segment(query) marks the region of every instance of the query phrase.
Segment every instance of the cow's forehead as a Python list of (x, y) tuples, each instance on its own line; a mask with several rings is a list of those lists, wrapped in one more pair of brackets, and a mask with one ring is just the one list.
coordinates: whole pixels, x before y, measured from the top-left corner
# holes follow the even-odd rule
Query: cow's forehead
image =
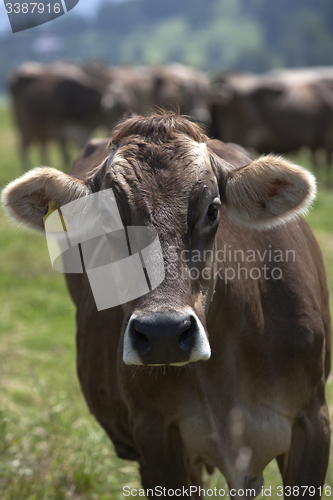
[(179, 194), (186, 200), (196, 183), (206, 175), (214, 175), (210, 162), (209, 153), (206, 143), (200, 143), (190, 138), (185, 136), (171, 142), (159, 144), (148, 142), (139, 138), (128, 140), (115, 151), (109, 163), (109, 171), (114, 181), (118, 183), (125, 191), (132, 190), (144, 191), (147, 186), (156, 193), (172, 195)]
[(112, 187), (120, 204), (124, 219), (128, 223), (140, 225), (144, 224), (187, 229), (188, 204), (193, 204), (191, 194), (197, 192), (198, 197), (201, 193), (197, 189), (200, 184), (208, 184), (212, 186), (212, 182), (200, 182), (215, 178), (211, 164), (209, 152), (205, 143), (200, 143), (186, 136), (183, 136), (172, 141), (160, 143), (155, 143), (140, 137), (132, 137), (126, 138), (126, 142), (120, 145), (109, 162), (109, 168), (104, 179), (103, 188)]

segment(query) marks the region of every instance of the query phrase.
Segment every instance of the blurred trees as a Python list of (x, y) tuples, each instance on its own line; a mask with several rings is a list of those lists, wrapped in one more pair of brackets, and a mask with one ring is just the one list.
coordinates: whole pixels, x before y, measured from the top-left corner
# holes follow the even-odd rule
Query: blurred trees
[[(0, 39), (0, 85), (4, 86), (6, 76), (15, 66), (28, 59), (39, 60), (43, 62), (63, 58), (71, 61), (98, 60), (113, 64), (159, 64), (171, 61), (180, 62), (213, 72), (229, 69), (260, 72), (279, 66), (333, 65), (333, 0), (280, 0), (276, 2), (269, 0), (169, 0), (161, 2), (154, 0), (126, 0), (120, 3), (104, 2), (93, 19), (82, 19), (73, 11), (51, 23), (35, 29), (15, 34), (9, 33)], [(50, 29), (62, 39), (61, 49), (51, 53), (36, 50), (42, 33)]]

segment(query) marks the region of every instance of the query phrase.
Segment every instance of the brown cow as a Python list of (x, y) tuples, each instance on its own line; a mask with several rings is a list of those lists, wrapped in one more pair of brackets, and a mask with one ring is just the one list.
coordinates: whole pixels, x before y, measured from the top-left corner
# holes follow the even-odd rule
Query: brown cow
[(314, 165), (317, 166), (316, 153), (321, 147), (328, 152), (328, 182), (330, 182), (330, 167), (333, 144), (332, 134), (333, 130), (333, 85), (328, 70), (327, 74), (313, 71), (292, 71), (273, 72), (262, 75), (228, 72), (217, 78), (214, 84), (212, 112), (213, 121), (211, 133), (215, 138), (227, 141), (236, 142), (248, 148), (253, 148), (260, 153), (274, 152), (284, 154), (294, 151), (306, 146), (310, 149), (313, 155)]
[[(96, 127), (103, 126), (110, 128), (119, 120), (127, 109), (122, 103), (122, 96), (114, 93), (111, 107), (109, 82), (112, 78), (100, 69), (99, 74), (94, 76), (98, 68), (90, 67), (85, 69), (72, 64), (60, 63), (44, 66), (34, 63), (27, 63), (20, 66), (10, 75), (9, 86), (13, 101), (14, 113), (20, 136), (20, 147), (23, 170), (29, 166), (28, 151), (31, 144), (36, 143), (41, 146), (42, 156), (42, 163), (49, 163), (47, 153), (47, 147), (50, 141), (57, 141), (61, 148), (63, 165), (68, 166), (70, 162), (68, 143), (72, 141), (82, 148)], [(103, 106), (103, 97), (106, 84), (105, 79), (107, 79), (109, 100), (107, 106)]]
[(174, 63), (158, 67), (152, 69), (154, 82), (153, 101), (159, 108), (174, 110), (178, 108), (180, 113), (193, 117), (196, 121), (208, 126), (211, 124), (211, 117), (209, 105), (210, 93), (211, 92), (209, 78), (205, 73), (194, 68), (179, 64)]
[[(117, 66), (110, 68), (109, 73), (111, 77), (110, 90), (110, 102), (113, 103), (116, 90), (121, 93), (127, 106), (126, 112), (146, 115), (150, 114), (154, 108), (173, 110), (178, 109), (180, 113), (188, 115), (205, 125), (210, 125), (211, 119), (209, 106), (210, 92), (210, 83), (206, 74), (194, 68), (179, 64), (169, 64), (161, 66), (153, 66), (125, 67)], [(107, 91), (103, 100), (107, 106), (109, 98), (108, 92)]]
[[(321, 252), (309, 226), (297, 214), (308, 206), (315, 193), (314, 179), (307, 171), (272, 155), (254, 160), (241, 148), (208, 139), (197, 125), (175, 115), (154, 115), (148, 118), (134, 117), (119, 124), (113, 132), (109, 146), (103, 141), (89, 143), (78, 159), (70, 176), (50, 168), (34, 169), (9, 185), (3, 192), (3, 201), (8, 213), (19, 221), (41, 231), (50, 200), (59, 208), (73, 200), (111, 188), (115, 195), (124, 226), (149, 226), (157, 231), (163, 252), (166, 279), (154, 290), (122, 306), (97, 311), (86, 274), (66, 275), (70, 291), (78, 310), (77, 323), (78, 374), (88, 406), (112, 440), (120, 457), (139, 461), (142, 483), (149, 498), (158, 498), (162, 487), (182, 498), (200, 498), (201, 466), (217, 467), (227, 479), (232, 499), (253, 498), (261, 492), (263, 469), (276, 457), (285, 487), (313, 487), (302, 492), (303, 498), (320, 498), (328, 463), (330, 443), (329, 413), (325, 398), (325, 382), (330, 369), (331, 334), (327, 284)], [(286, 498), (299, 498), (294, 491), (286, 488)]]

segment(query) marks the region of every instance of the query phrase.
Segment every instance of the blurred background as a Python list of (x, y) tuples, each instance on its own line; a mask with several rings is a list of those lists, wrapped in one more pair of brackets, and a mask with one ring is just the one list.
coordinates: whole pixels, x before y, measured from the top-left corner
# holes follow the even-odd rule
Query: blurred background
[[(158, 108), (177, 109), (201, 123), (210, 137), (239, 143), (255, 154), (275, 152), (314, 172), (318, 182), (318, 197), (307, 218), (322, 248), (333, 305), (333, 202), (332, 180), (333, 124), (333, 3), (329, 0), (182, 0), (81, 0), (75, 8), (52, 22), (14, 34), (11, 30), (4, 3), (0, 3), (0, 188), (33, 166), (50, 165), (68, 172), (75, 156), (90, 136), (108, 136), (117, 120), (131, 113), (147, 114)], [(0, 500), (121, 500), (123, 486), (140, 487), (137, 465), (116, 458), (111, 443), (89, 413), (80, 391), (75, 370), (75, 311), (68, 296), (63, 277), (51, 268), (44, 236), (12, 225), (1, 210), (0, 222)], [(282, 483), (276, 465), (272, 462), (265, 473), (265, 486), (274, 489)], [(206, 477), (206, 487), (226, 487), (223, 478), (216, 472), (212, 477)], [(333, 416), (333, 385), (330, 377), (327, 386), (327, 399)], [(333, 488), (333, 465), (330, 461), (326, 484)]]
[(0, 5), (1, 33), (0, 86), (4, 89), (7, 75), (19, 64), (27, 60), (46, 62), (56, 59), (64, 59), (74, 61), (96, 60), (115, 65), (163, 64), (171, 61), (190, 65), (206, 71), (217, 72), (228, 69), (257, 72), (262, 72), (275, 67), (288, 67), (333, 64), (333, 6), (331, 0), (282, 0), (275, 2), (267, 0), (169, 0), (165, 3), (152, 0), (124, 0), (120, 1), (90, 0), (80, 0), (79, 4), (67, 14), (50, 23), (13, 35), (10, 31), (4, 5)]

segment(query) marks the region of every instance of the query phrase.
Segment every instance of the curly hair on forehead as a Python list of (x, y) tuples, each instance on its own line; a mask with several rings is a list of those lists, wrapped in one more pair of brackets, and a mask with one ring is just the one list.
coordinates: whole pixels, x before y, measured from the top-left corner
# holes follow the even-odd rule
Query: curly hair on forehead
[(109, 145), (118, 146), (123, 139), (132, 135), (141, 136), (148, 140), (155, 143), (160, 144), (168, 142), (182, 135), (186, 135), (200, 143), (207, 142), (208, 139), (203, 130), (199, 125), (190, 120), (192, 118), (182, 115), (178, 115), (172, 112), (165, 112), (155, 113), (147, 117), (138, 116), (138, 115), (126, 118), (121, 122), (116, 125), (112, 132)]

